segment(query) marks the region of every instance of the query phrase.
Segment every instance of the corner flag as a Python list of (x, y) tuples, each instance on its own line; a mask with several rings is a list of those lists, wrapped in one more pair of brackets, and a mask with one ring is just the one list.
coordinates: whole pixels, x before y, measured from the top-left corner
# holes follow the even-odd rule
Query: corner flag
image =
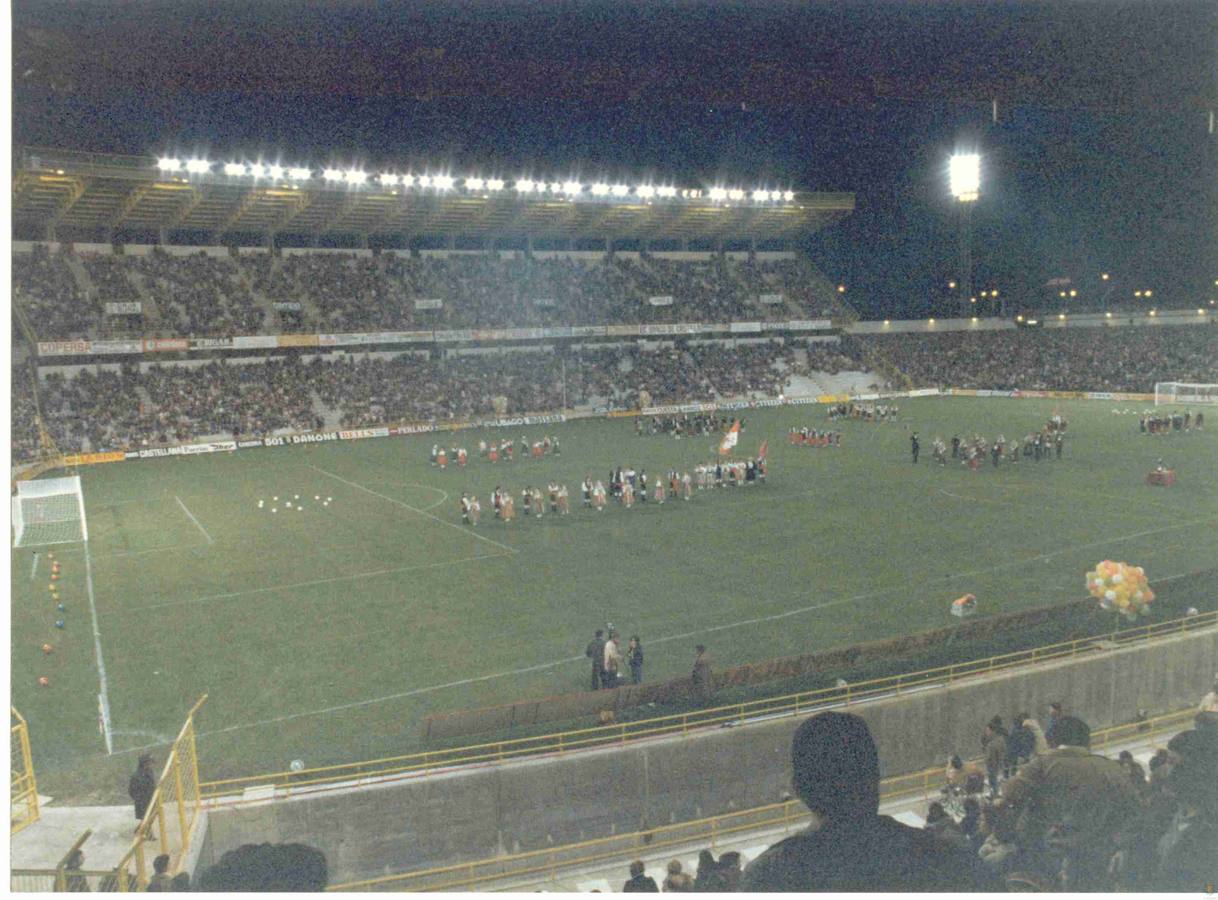
[(740, 424), (737, 418), (725, 434), (719, 445), (718, 452), (721, 455), (726, 455), (736, 446), (739, 435)]

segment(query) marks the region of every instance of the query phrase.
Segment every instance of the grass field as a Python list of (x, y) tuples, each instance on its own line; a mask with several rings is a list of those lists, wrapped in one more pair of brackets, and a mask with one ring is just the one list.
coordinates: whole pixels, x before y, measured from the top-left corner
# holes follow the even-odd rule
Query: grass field
[[(1085, 571), (1107, 556), (1143, 565), (1153, 580), (1213, 567), (1218, 557), (1218, 430), (1162, 437), (1138, 436), (1136, 416), (1114, 415), (1112, 402), (929, 398), (902, 402), (903, 422), (882, 424), (845, 422), (842, 448), (812, 449), (787, 446), (789, 425), (825, 426), (823, 407), (796, 407), (750, 413), (740, 448), (747, 455), (768, 438), (771, 464), (767, 485), (696, 493), (692, 501), (591, 511), (580, 509), (577, 485), (586, 471), (603, 480), (611, 464), (640, 466), (653, 474), (710, 458), (710, 441), (635, 436), (633, 420), (591, 420), (511, 431), (561, 436), (562, 456), (495, 467), (474, 458), (466, 470), (429, 467), (430, 436), (281, 448), (98, 466), (82, 470), (91, 542), (12, 553), (13, 701), (30, 722), (41, 791), (63, 799), (122, 799), (136, 749), (170, 739), (197, 696), (210, 693), (198, 724), (204, 778), (283, 769), (296, 757), (312, 766), (411, 751), (422, 714), (586, 688), (585, 643), (607, 620), (644, 641), (647, 680), (687, 673), (698, 641), (723, 665), (940, 627), (950, 600), (966, 590), (979, 596), (982, 616), (1081, 596)], [(1021, 435), (1043, 423), (1057, 409), (1070, 420), (1065, 459), (976, 471), (930, 464), (930, 437), (962, 433)], [(501, 524), (487, 516), (476, 532), (461, 526), (456, 500), (466, 488), (486, 499), (494, 485), (539, 485), (564, 480), (572, 490), (572, 515)], [(98, 726), (98, 690), (87, 576), (90, 569), (117, 754), (107, 757)], [(57, 631), (48, 590), (48, 548), (61, 562), (67, 628)], [(1179, 472), (1174, 488), (1147, 488), (1143, 478), (1160, 455)], [(922, 462), (910, 464), (908, 428), (923, 436)], [(283, 503), (299, 493), (305, 508), (287, 510)], [(459, 442), (476, 448), (479, 433), (465, 433)]]

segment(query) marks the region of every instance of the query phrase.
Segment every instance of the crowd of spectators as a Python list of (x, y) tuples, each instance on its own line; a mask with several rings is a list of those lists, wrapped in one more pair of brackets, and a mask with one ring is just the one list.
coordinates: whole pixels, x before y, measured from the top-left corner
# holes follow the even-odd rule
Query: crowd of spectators
[(897, 334), (854, 338), (874, 348), (917, 385), (1002, 390), (1087, 390), (1125, 392), (1153, 392), (1155, 382), (1166, 380), (1196, 383), (1218, 383), (1218, 327), (1163, 326), (1156, 328), (1137, 327), (1037, 329), (931, 334)]
[[(266, 436), (279, 431), (314, 430), (330, 424), (358, 427), (404, 422), (448, 421), (583, 407), (635, 408), (644, 403), (658, 405), (782, 391), (788, 373), (807, 367), (788, 346), (769, 344), (738, 348), (706, 344), (691, 351), (676, 346), (645, 351), (634, 346), (588, 347), (554, 353), (517, 352), (430, 358), (427, 354), (388, 356), (336, 355), (304, 362), (296, 355), (243, 363), (210, 362), (202, 366), (162, 365), (81, 371), (69, 378), (57, 373), (46, 374), (39, 388), (48, 432), (63, 452), (96, 452), (178, 442), (215, 436)], [(13, 447), (18, 460), (33, 456), (37, 447), (31, 379), (14, 377)]]
[[(292, 331), (349, 332), (443, 328), (485, 328), (782, 319), (830, 315), (835, 300), (818, 301), (810, 285), (813, 271), (801, 260), (759, 261), (715, 255), (680, 261), (650, 255), (540, 258), (522, 254), (466, 253), (443, 256), (365, 255), (337, 252), (273, 255), (258, 253), (239, 256), (173, 255), (156, 246), (146, 255), (83, 255), (79, 258), (95, 295), (86, 299), (61, 250), (53, 255), (37, 244), (31, 254), (14, 254), (15, 281), (38, 334), (45, 338), (82, 338), (154, 330), (161, 336), (224, 336)], [(100, 316), (106, 301), (156, 303), (146, 316)], [(774, 304), (760, 301), (766, 294), (782, 298)], [(656, 305), (651, 298), (672, 298)]]

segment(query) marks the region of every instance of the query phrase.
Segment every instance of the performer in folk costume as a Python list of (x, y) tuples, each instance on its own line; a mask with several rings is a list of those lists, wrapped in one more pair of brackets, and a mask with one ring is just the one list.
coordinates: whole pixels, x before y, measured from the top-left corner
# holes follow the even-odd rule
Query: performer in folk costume
[(532, 500), (532, 488), (526, 487), (521, 492), (521, 508), (523, 516), (528, 516), (532, 514), (533, 507)]
[(433, 444), (430, 454), (430, 464), (434, 467), (437, 463), (437, 458), (439, 449), (437, 444)]
[(592, 502), (593, 485), (591, 481), (590, 476), (586, 476), (581, 485), (582, 497), (582, 502), (584, 507), (590, 506)]
[(440, 469), (445, 469), (447, 464), (447, 451), (440, 447), (436, 459), (437, 463)]
[(666, 496), (664, 481), (660, 479), (657, 479), (653, 492), (654, 500), (658, 505), (662, 505), (665, 502)]
[(510, 492), (504, 492), (501, 499), (501, 515), (502, 519), (506, 524), (515, 520), (515, 505)]
[(471, 525), (476, 527), (480, 519), (481, 507), (476, 496), (471, 499), (470, 509), (469, 513)]
[(622, 484), (622, 503), (627, 508), (632, 508), (634, 504), (635, 491), (631, 482), (627, 480)]
[(555, 483), (549, 483), (547, 488), (550, 510), (553, 513), (557, 513), (558, 509), (558, 485)]
[(545, 504), (543, 492), (539, 489), (532, 490), (532, 498), (534, 513), (535, 517), (539, 518), (543, 516)]
[(507, 440), (505, 448), (505, 457), (506, 461), (511, 462), (515, 460), (515, 449), (513, 443)]
[(647, 502), (648, 486), (648, 480), (644, 470), (640, 470), (638, 478), (638, 489), (639, 497), (641, 502)]
[(499, 458), (499, 452), (497, 447), (492, 444), (488, 451), (488, 458), (491, 463), (497, 463)]
[(492, 495), (492, 505), (495, 518), (502, 518), (503, 496), (500, 486), (496, 486)]
[(479, 456), (485, 458), (487, 455), (488, 450), (486, 440), (480, 440), (478, 447)]
[(676, 470), (672, 470), (668, 473), (669, 491), (674, 498), (678, 495), (679, 491), (680, 479)]
[(567, 484), (563, 484), (558, 487), (557, 496), (557, 507), (560, 515), (569, 515), (569, 497)]
[(597, 480), (592, 493), (594, 506), (599, 511), (603, 511), (606, 501), (606, 491), (603, 483)]
[(467, 494), (462, 493), (459, 504), (461, 513), (462, 522), (465, 524), (471, 524), (470, 512), (472, 504)]
[(458, 448), (456, 456), (458, 465), (463, 468), (467, 465), (467, 453), (465, 448)]
[(539, 459), (543, 456), (543, 451), (542, 444), (539, 442), (532, 444), (532, 457), (535, 459)]
[(686, 501), (690, 500), (692, 492), (692, 478), (687, 470), (682, 477), (682, 485), (683, 499)]

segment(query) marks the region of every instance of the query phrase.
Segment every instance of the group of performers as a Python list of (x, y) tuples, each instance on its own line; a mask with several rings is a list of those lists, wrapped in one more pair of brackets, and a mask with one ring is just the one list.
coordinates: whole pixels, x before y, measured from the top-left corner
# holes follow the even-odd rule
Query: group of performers
[(899, 413), (899, 406), (874, 403), (857, 403), (851, 400), (850, 402), (831, 405), (828, 412), (830, 420), (841, 418), (848, 418), (871, 422), (894, 421)]
[(1139, 419), (1139, 432), (1143, 434), (1164, 434), (1174, 432), (1186, 432), (1195, 428), (1202, 431), (1204, 423), (1204, 414), (1199, 412), (1193, 417), (1190, 411), (1186, 411), (1182, 414), (1178, 412), (1170, 413), (1158, 413), (1144, 412)]
[[(493, 441), (488, 444), (485, 440), (480, 440), (478, 449), (479, 457), (491, 463), (515, 461), (518, 457), (540, 459), (548, 455), (560, 455), (561, 451), (557, 437), (546, 436), (541, 440), (530, 443), (527, 437), (523, 435), (518, 443), (511, 440)], [(467, 463), (468, 455), (465, 448), (457, 448), (445, 449), (433, 443), (430, 458), (431, 465), (443, 469), (452, 461), (463, 468)]]
[[(1028, 434), (1022, 439), (1008, 440), (1000, 433), (993, 442), (976, 433), (962, 440), (959, 435), (953, 435), (950, 444), (950, 458), (976, 471), (988, 456), (994, 469), (1004, 460), (1011, 464), (1018, 464), (1021, 456), (1031, 458), (1037, 462), (1055, 457), (1061, 460), (1064, 446), (1064, 427), (1051, 432), (1047, 427), (1042, 431)], [(937, 435), (932, 441), (932, 456), (935, 463), (946, 467), (949, 457), (949, 446)], [(913, 460), (917, 462), (919, 450), (918, 436), (916, 432), (911, 437)]]
[[(640, 416), (636, 419), (636, 434), (640, 436), (647, 435), (670, 435), (676, 438), (698, 436), (724, 433), (731, 425), (733, 420), (726, 416), (717, 416), (707, 413), (698, 413), (648, 417)], [(745, 419), (740, 419), (742, 432), (744, 429)]]
[(788, 432), (788, 442), (797, 446), (825, 447), (830, 446), (841, 446), (841, 439), (842, 435), (840, 431), (822, 431), (805, 427), (799, 428), (791, 427)]
[(467, 466), (468, 456), (466, 448), (453, 448), (445, 449), (434, 443), (430, 455), (430, 464), (441, 469), (445, 469), (450, 461), (461, 467)]

